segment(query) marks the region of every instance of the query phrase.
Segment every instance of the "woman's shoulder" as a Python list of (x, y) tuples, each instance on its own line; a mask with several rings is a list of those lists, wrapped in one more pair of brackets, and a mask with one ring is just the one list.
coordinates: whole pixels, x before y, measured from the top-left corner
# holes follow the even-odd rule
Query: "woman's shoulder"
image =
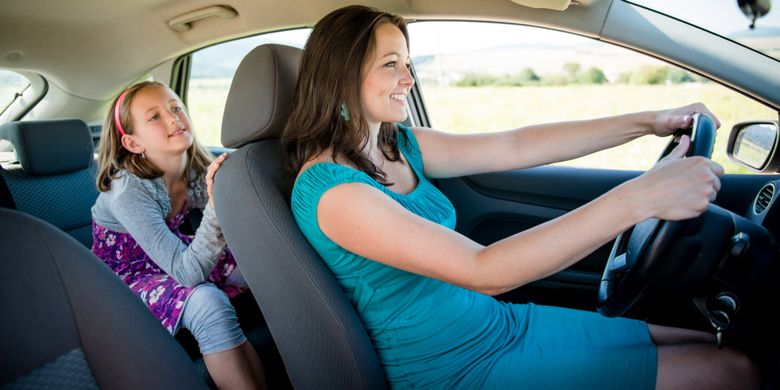
[(323, 194), (330, 189), (341, 184), (356, 182), (375, 186), (375, 182), (365, 173), (347, 164), (341, 163), (328, 158), (316, 158), (304, 164), (299, 173), (294, 184), (292, 192), (292, 205), (294, 210), (311, 209), (316, 209), (316, 205)]
[(296, 179), (294, 190), (297, 188), (306, 188), (325, 189), (348, 182), (361, 181), (367, 181), (366, 178), (370, 179), (370, 176), (350, 165), (327, 159), (321, 160), (313, 160), (303, 165)]

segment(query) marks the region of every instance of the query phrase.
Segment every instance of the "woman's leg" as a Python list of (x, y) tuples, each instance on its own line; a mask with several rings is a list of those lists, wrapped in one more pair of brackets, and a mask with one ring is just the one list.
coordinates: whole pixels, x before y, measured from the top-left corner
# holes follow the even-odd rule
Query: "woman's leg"
[(760, 382), (758, 371), (746, 355), (734, 349), (726, 347), (722, 349), (716, 348), (714, 336), (705, 332), (654, 325), (649, 325), (652, 340), (657, 345), (658, 363), (656, 389), (758, 389)]
[(649, 324), (648, 326), (653, 343), (657, 346), (691, 343), (707, 343), (714, 344), (716, 341), (715, 335), (707, 332), (680, 328)]
[(197, 341), (209, 373), (217, 386), (221, 389), (228, 389), (239, 388), (245, 389), (256, 388), (265, 388), (264, 372), (260, 361), (253, 347), (248, 343), (239, 326), (234, 309), (224, 292), (212, 285), (206, 284), (200, 286), (193, 291), (188, 300), (182, 315), (182, 326), (190, 330)]

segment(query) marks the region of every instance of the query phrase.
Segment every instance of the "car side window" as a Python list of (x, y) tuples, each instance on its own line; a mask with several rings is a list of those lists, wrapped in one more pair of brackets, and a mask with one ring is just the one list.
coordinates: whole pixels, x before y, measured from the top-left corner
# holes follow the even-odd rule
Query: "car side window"
[[(593, 118), (632, 112), (670, 108), (696, 102), (704, 102), (722, 122), (712, 159), (723, 165), (726, 173), (750, 173), (726, 158), (726, 142), (731, 128), (736, 122), (777, 118), (775, 111), (728, 88), (678, 67), (624, 48), (568, 33), (527, 26), (478, 22), (416, 22), (409, 25), (411, 57), (432, 127), (444, 131), (463, 133), (505, 130), (534, 124)], [(567, 166), (629, 170), (646, 170), (652, 167), (669, 139), (647, 136), (618, 147), (558, 164)]]
[(0, 113), (2, 113), (26, 88), (30, 86), (30, 81), (24, 76), (12, 71), (0, 69)]
[(307, 28), (268, 33), (240, 39), (211, 46), (193, 53), (190, 74), (189, 86), (186, 99), (189, 112), (199, 140), (203, 145), (212, 146), (222, 146), (220, 135), (223, 114), (226, 100), (232, 79), (240, 62), (249, 51), (262, 44), (274, 43), (303, 48), (311, 30)]
[[(12, 71), (0, 69), (0, 115), (7, 110), (15, 100), (21, 97), (23, 92), (31, 85), (30, 81), (24, 76)], [(4, 162), (9, 161), (14, 158), (10, 142), (4, 140), (0, 140), (0, 162)]]

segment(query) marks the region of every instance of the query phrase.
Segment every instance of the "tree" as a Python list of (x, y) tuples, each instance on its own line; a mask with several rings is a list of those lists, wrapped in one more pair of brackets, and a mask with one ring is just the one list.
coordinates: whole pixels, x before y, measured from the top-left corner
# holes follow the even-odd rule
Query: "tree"
[(599, 68), (591, 67), (586, 70), (578, 74), (576, 80), (578, 84), (602, 84), (607, 82), (607, 79), (603, 72)]
[(570, 80), (576, 80), (576, 78), (581, 68), (580, 64), (576, 63), (566, 63), (563, 67), (565, 72), (566, 72), (569, 77)]

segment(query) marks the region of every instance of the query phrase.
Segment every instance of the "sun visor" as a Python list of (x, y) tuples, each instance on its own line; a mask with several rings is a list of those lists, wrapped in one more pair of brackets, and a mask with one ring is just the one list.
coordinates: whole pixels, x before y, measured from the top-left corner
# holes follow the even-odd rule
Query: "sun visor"
[(515, 3), (524, 6), (532, 8), (539, 8), (555, 10), (560, 11), (565, 11), (573, 2), (575, 5), (579, 2), (576, 0), (509, 0)]

